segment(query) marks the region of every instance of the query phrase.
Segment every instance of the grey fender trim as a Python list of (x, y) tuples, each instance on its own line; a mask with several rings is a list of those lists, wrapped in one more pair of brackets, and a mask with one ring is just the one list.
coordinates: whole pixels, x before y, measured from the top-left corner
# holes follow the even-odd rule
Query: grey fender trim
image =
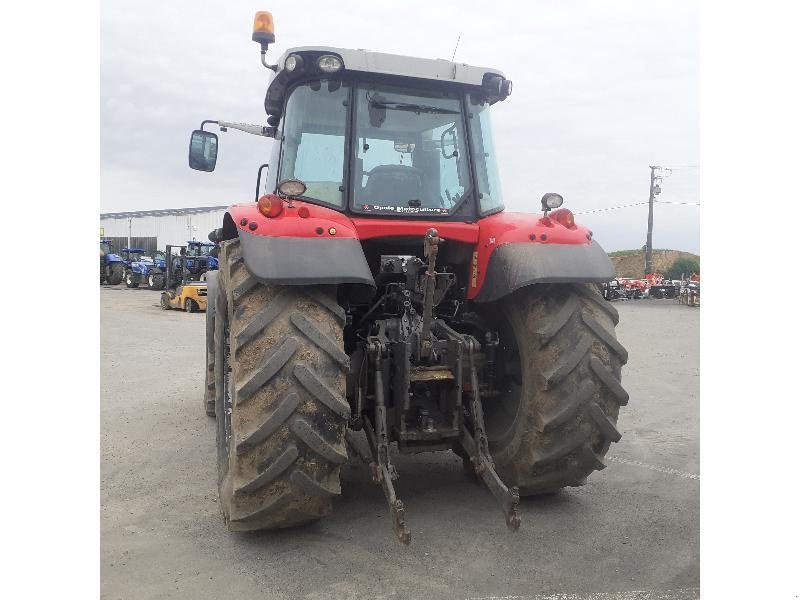
[(292, 285), (356, 283), (362, 284), (375, 285), (359, 240), (350, 238), (342, 238), (338, 239), (329, 237), (311, 238), (277, 237), (259, 236), (238, 230), (244, 261), (251, 273), (259, 280), (265, 283)]
[(615, 277), (615, 270), (605, 251), (598, 243), (593, 241), (589, 244), (574, 245), (570, 244), (551, 244), (518, 242), (505, 244), (496, 248), (490, 257), (483, 285), (475, 298), (475, 302), (490, 302), (501, 298), (522, 287), (536, 283), (596, 283), (608, 281)]

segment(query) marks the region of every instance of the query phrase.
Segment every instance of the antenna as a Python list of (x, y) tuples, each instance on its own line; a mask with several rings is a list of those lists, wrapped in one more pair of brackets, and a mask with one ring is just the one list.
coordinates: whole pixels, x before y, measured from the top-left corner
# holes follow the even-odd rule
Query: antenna
[(460, 42), (461, 34), (459, 34), (458, 37), (453, 53), (451, 58), (451, 62), (453, 62), (455, 57), (458, 46)]

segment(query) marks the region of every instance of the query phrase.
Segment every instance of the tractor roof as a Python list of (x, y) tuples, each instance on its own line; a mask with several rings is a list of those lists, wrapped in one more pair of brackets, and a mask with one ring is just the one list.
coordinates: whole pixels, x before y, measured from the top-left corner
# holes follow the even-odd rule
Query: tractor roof
[(187, 244), (190, 245), (210, 246), (214, 246), (214, 244), (208, 242), (196, 241), (187, 241)]
[(482, 86), (486, 75), (496, 75), (506, 78), (501, 71), (493, 68), (477, 67), (442, 59), (431, 59), (375, 52), (361, 49), (351, 49), (322, 46), (303, 46), (289, 49), (280, 56), (277, 62), (277, 71), (269, 86), (265, 101), (265, 108), (269, 114), (277, 114), (281, 111), (283, 97), (290, 82), (290, 75), (284, 68), (286, 58), (291, 54), (301, 54), (307, 64), (326, 54), (333, 54), (342, 58), (343, 72), (356, 72), (454, 83), (470, 86)]
[(135, 252), (145, 252), (145, 249), (141, 248), (123, 248), (122, 251)]

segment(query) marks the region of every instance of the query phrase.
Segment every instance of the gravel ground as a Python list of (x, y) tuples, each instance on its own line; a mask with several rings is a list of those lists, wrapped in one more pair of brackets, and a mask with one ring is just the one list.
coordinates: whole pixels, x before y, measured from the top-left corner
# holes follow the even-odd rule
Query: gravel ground
[(202, 412), (204, 315), (160, 310), (157, 292), (106, 287), (101, 290), (101, 596), (110, 600), (185, 598), (194, 600), (226, 598), (381, 599), (491, 598), (585, 600), (689, 599), (699, 597), (699, 310), (668, 301), (648, 300), (615, 303), (621, 314), (618, 335), (631, 354), (622, 379), (632, 398), (619, 417), (622, 440), (610, 449), (605, 470), (590, 477), (587, 484), (545, 499), (522, 501), (520, 531), (509, 533), (491, 495), (463, 476), (460, 460), (449, 452), (397, 458), (399, 496), (404, 500), (413, 543), (406, 548), (394, 539), (382, 492), (371, 483), (365, 467), (352, 461), (343, 468), (343, 492), (331, 517), (303, 529), (253, 534), (227, 533), (217, 507), (213, 422)]

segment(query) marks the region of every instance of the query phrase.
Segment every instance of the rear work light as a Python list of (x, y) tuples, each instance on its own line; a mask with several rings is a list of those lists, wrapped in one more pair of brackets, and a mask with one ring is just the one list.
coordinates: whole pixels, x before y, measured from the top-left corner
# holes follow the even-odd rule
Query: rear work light
[(320, 70), (326, 73), (334, 73), (339, 71), (343, 65), (341, 59), (336, 56), (330, 55), (323, 55), (317, 60), (317, 65)]
[(558, 208), (563, 204), (563, 198), (560, 194), (554, 193), (546, 193), (542, 198), (542, 207), (544, 211), (546, 211)]
[(281, 214), (283, 210), (283, 200), (278, 196), (273, 194), (269, 194), (260, 197), (257, 204), (258, 209), (260, 213), (269, 218), (274, 218)]
[(294, 54), (290, 54), (286, 59), (284, 65), (285, 70), (291, 73), (297, 70), (299, 71), (303, 69), (303, 59), (300, 55)]
[(553, 219), (562, 225), (566, 227), (571, 228), (575, 226), (575, 221), (573, 213), (569, 209), (565, 208), (561, 208), (556, 210), (550, 214), (550, 218)]

